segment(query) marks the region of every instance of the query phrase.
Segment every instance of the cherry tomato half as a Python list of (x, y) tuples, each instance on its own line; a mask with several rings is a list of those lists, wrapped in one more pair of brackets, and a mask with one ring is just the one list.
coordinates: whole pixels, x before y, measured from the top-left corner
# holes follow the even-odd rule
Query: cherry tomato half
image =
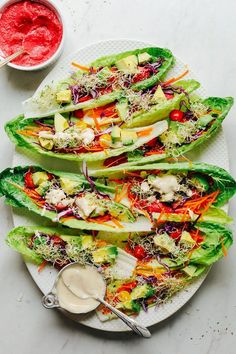
[(171, 111), (169, 116), (172, 121), (174, 121), (183, 122), (184, 120), (184, 112), (183, 112), (179, 110), (176, 109)]
[(147, 253), (146, 255), (146, 252), (142, 246), (138, 245), (134, 247), (133, 253), (136, 258), (140, 260), (146, 257)]

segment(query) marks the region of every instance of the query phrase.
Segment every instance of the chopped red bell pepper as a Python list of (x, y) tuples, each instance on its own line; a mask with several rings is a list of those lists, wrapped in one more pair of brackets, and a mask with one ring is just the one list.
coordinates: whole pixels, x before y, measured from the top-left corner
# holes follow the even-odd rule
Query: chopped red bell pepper
[(28, 188), (32, 188), (31, 189), (35, 188), (35, 187), (32, 177), (32, 171), (30, 170), (27, 172), (26, 173), (24, 177), (25, 186)]

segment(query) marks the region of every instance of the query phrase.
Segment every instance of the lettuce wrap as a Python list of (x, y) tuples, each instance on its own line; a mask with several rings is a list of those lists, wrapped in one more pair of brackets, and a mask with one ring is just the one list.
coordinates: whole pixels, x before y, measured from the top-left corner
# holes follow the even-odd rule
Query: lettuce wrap
[(134, 151), (125, 153), (118, 157), (108, 157), (103, 163), (105, 167), (110, 167), (122, 164), (123, 169), (126, 165), (134, 165), (145, 164), (168, 158), (181, 156), (205, 142), (219, 130), (224, 119), (227, 115), (232, 106), (234, 101), (232, 97), (221, 98), (215, 97), (210, 97), (204, 100), (198, 99), (196, 100), (190, 99), (190, 102), (181, 100), (179, 110), (173, 110), (168, 117), (168, 128), (165, 132)]
[(225, 223), (232, 221), (224, 211), (215, 207), (224, 205), (234, 194), (236, 189), (236, 184), (233, 178), (224, 170), (218, 167), (205, 164), (193, 164), (181, 163), (171, 164), (166, 163), (137, 167), (130, 167), (125, 171), (110, 169), (96, 172), (101, 178), (92, 178), (88, 176), (88, 172), (85, 166), (83, 174), (75, 174), (56, 171), (48, 171), (36, 166), (17, 167), (4, 170), (0, 176), (0, 193), (6, 197), (7, 203), (15, 207), (24, 207), (53, 221), (72, 228), (112, 231), (118, 230), (122, 232), (131, 231), (149, 231), (155, 225), (162, 221), (168, 220), (173, 221), (185, 221), (189, 220), (214, 221)]
[[(48, 228), (35, 226), (17, 227), (9, 233), (6, 240), (8, 245), (23, 255), (26, 260), (40, 266), (39, 271), (48, 263), (59, 269), (72, 262), (78, 262), (82, 264), (91, 264), (100, 268), (107, 283), (108, 292), (105, 299), (111, 303), (116, 299), (115, 306), (123, 311), (132, 314), (141, 310), (141, 305), (149, 306), (161, 303), (167, 300), (177, 291), (186, 286), (215, 262), (225, 256), (232, 243), (232, 235), (231, 231), (217, 224), (201, 223), (194, 225), (190, 223), (173, 223), (169, 222), (163, 224), (153, 232), (145, 233), (131, 233), (123, 243), (123, 250), (113, 243), (116, 234), (109, 232), (109, 240), (106, 239), (106, 233), (100, 231), (97, 236), (77, 230), (68, 230), (64, 228)], [(110, 313), (104, 312), (104, 308), (100, 307), (98, 314), (100, 319), (109, 319)], [(162, 295), (163, 288), (167, 291)]]
[(121, 202), (127, 198), (129, 202), (131, 210), (144, 215), (149, 218), (154, 222), (159, 222), (163, 220), (179, 221), (188, 220), (203, 220), (214, 221), (216, 217), (217, 220), (227, 224), (230, 220), (223, 210), (218, 211), (214, 208), (222, 206), (236, 193), (236, 183), (232, 176), (225, 170), (216, 166), (203, 163), (189, 163), (179, 162), (177, 163), (156, 163), (148, 165), (138, 166), (114, 167), (102, 170), (97, 170), (93, 172), (93, 176), (105, 178), (107, 185), (120, 185), (120, 189), (117, 187), (117, 193)]
[[(112, 105), (108, 105), (92, 110), (79, 111), (73, 113), (73, 115), (64, 114), (64, 116), (58, 113), (54, 117), (50, 117), (38, 120), (32, 119), (26, 119), (21, 115), (10, 121), (6, 124), (5, 129), (11, 140), (17, 145), (25, 148), (42, 155), (56, 157), (72, 161), (98, 161), (132, 152), (140, 147), (144, 148), (147, 143), (162, 134), (167, 130), (167, 122), (157, 122), (160, 120), (166, 118), (173, 109), (178, 107), (182, 99), (190, 92), (198, 87), (198, 83), (192, 80), (178, 82), (177, 85), (183, 85), (180, 91), (175, 92), (172, 98), (163, 100), (162, 96), (158, 101), (152, 102), (153, 95), (138, 93), (132, 94), (138, 96), (138, 101), (143, 107), (137, 114), (133, 113), (128, 117), (124, 117), (125, 113), (120, 118), (121, 103), (119, 102)], [(133, 103), (136, 108), (138, 107), (136, 97)], [(148, 99), (145, 104), (144, 95)], [(149, 126), (145, 127), (144, 122)], [(148, 102), (151, 102), (150, 108)]]
[(45, 87), (23, 103), (24, 113), (26, 118), (33, 117), (42, 117), (52, 115), (57, 112), (61, 113), (68, 112), (83, 108), (92, 108), (105, 105), (112, 102), (121, 96), (123, 88), (131, 88), (134, 90), (143, 90), (153, 85), (163, 78), (174, 63), (174, 58), (172, 54), (169, 50), (155, 47), (149, 47), (130, 51), (118, 54), (115, 54), (101, 58), (91, 63), (88, 67), (74, 64), (80, 69), (68, 78), (58, 83), (53, 82)]

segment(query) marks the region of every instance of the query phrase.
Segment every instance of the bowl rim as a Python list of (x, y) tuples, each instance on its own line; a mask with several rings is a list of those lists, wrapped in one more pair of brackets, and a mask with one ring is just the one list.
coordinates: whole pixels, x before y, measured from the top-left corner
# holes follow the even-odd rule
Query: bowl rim
[[(12, 63), (8, 63), (7, 66), (8, 66), (15, 69), (23, 71), (35, 71), (43, 69), (54, 63), (60, 56), (62, 52), (64, 44), (65, 38), (65, 22), (64, 15), (60, 7), (56, 1), (57, 0), (34, 0), (32, 1), (37, 2), (43, 4), (53, 10), (56, 14), (57, 15), (62, 26), (62, 36), (60, 44), (55, 52), (50, 58), (43, 62), (39, 64), (33, 66), (29, 66), (19, 65)], [(0, 13), (1, 13), (3, 9), (11, 5), (12, 4), (23, 1), (25, 0), (3, 0), (3, 1), (0, 5)], [(0, 55), (0, 60), (4, 59), (5, 58)]]

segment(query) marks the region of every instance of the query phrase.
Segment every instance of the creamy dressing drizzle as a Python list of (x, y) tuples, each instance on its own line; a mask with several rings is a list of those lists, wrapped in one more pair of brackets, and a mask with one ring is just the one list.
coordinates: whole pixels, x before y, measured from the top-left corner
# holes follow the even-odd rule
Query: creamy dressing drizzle
[(100, 303), (94, 298), (103, 298), (105, 294), (106, 286), (102, 276), (94, 267), (90, 266), (83, 266), (79, 264), (74, 264), (65, 268), (61, 273), (57, 282), (56, 287), (57, 296), (60, 307), (61, 307), (72, 313), (85, 313), (94, 310)]

